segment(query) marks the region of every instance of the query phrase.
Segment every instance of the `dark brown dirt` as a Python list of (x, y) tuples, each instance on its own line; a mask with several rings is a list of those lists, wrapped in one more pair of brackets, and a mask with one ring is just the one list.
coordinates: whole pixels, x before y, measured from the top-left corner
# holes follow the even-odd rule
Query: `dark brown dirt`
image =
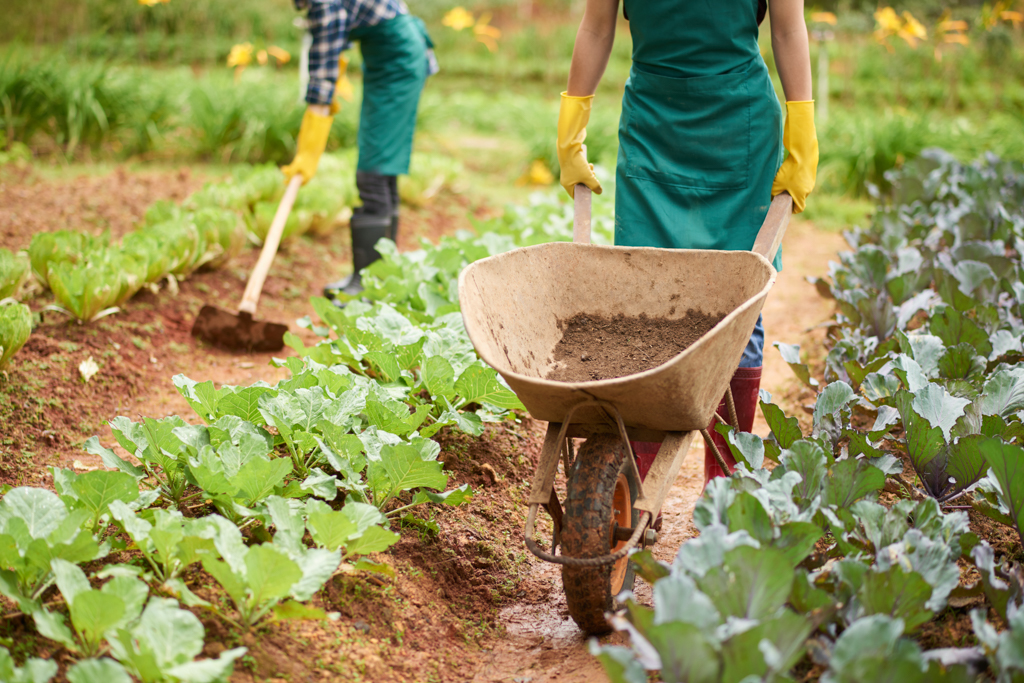
[(547, 374), (547, 379), (568, 382), (579, 382), (624, 377), (657, 367), (686, 349), (724, 318), (725, 314), (709, 314), (691, 309), (680, 319), (652, 318), (643, 313), (637, 317), (630, 317), (620, 314), (611, 318), (581, 313), (558, 323), (564, 337), (556, 344), (553, 355), (556, 366)]
[(0, 245), (9, 248), (27, 248), (27, 243), (21, 244), (25, 235), (64, 229), (86, 231), (96, 235), (109, 229), (115, 239), (133, 229), (152, 203), (160, 199), (180, 201), (201, 187), (206, 179), (186, 168), (168, 172), (130, 172), (120, 166), (114, 172), (104, 176), (82, 177), (61, 181), (46, 181), (31, 175), (0, 176)]

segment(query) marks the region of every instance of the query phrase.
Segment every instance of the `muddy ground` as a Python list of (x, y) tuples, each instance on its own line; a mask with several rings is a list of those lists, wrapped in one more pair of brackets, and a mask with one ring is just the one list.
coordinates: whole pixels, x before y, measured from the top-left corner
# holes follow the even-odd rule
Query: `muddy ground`
[[(466, 507), (431, 512), (441, 530), (437, 537), (416, 528), (402, 529), (402, 541), (389, 552), (373, 558), (394, 567), (395, 577), (338, 576), (314, 599), (317, 606), (340, 615), (338, 621), (273, 622), (249, 634), (235, 632), (215, 618), (200, 614), (208, 631), (207, 656), (242, 643), (251, 653), (238, 663), (232, 681), (601, 681), (606, 679), (567, 613), (557, 569), (534, 560), (522, 546), (523, 502), (544, 427), (526, 418), (490, 428), (480, 440), (457, 434), (441, 434), (442, 456), (454, 484), (470, 483), (477, 493)], [(55, 313), (47, 313), (0, 386), (0, 483), (51, 487), (49, 465), (86, 470), (100, 466), (80, 445), (95, 433), (105, 445), (114, 445), (105, 421), (117, 415), (160, 417), (175, 413), (195, 419), (169, 379), (179, 373), (224, 385), (280, 380), (285, 373), (270, 366), (268, 354), (231, 354), (204, 346), (189, 335), (190, 326), (203, 302), (233, 307), (258, 252), (252, 248), (223, 270), (193, 275), (177, 292), (140, 293), (121, 312), (89, 327), (70, 323)], [(185, 170), (141, 173), (117, 171), (106, 176), (47, 181), (28, 174), (0, 177), (0, 247), (24, 248), (35, 231), (65, 228), (123, 234), (157, 198), (180, 199), (207, 180)], [(786, 263), (764, 311), (768, 339), (763, 386), (792, 414), (803, 416), (799, 406), (811, 399), (770, 345), (773, 340), (800, 343), (820, 360), (824, 330), (807, 331), (831, 315), (831, 308), (803, 278), (825, 272), (828, 259), (843, 246), (840, 238), (795, 220), (785, 243)], [(280, 253), (261, 300), (259, 317), (286, 323), (310, 344), (312, 335), (294, 323), (312, 311), (307, 298), (348, 268), (346, 230), (314, 239), (299, 238)], [(690, 518), (703, 481), (703, 449), (695, 444), (666, 502), (664, 528), (655, 555), (669, 561), (681, 543), (695, 534)], [(469, 226), (468, 216), (496, 211), (458, 195), (445, 195), (425, 208), (405, 212), (400, 248)], [(16, 655), (53, 656), (63, 667), (71, 661), (60, 647), (40, 637), (20, 617), (0, 621), (0, 638), (12, 638)], [(90, 356), (100, 364), (100, 373), (86, 385), (78, 373), (78, 364)], [(209, 579), (196, 569), (187, 579), (197, 591), (209, 591)], [(45, 293), (27, 301), (37, 312), (49, 302)], [(638, 582), (640, 600), (650, 600), (650, 591)], [(759, 420), (754, 430), (765, 436), (769, 429)]]

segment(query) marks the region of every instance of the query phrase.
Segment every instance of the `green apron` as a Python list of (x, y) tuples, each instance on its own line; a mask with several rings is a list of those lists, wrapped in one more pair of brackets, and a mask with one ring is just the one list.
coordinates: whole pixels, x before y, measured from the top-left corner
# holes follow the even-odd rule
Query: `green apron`
[[(782, 111), (758, 46), (757, 0), (718, 0), (714, 2), (623, 0), (633, 40), (633, 66), (625, 87), (619, 130), (615, 207), (615, 243), (619, 245), (727, 250), (750, 250), (769, 207), (772, 181), (782, 161)], [(781, 269), (781, 251), (774, 265)]]
[(358, 135), (358, 171), (393, 176), (408, 173), (419, 99), (430, 69), (428, 50), (433, 46), (422, 21), (417, 17), (405, 14), (372, 26), (359, 27), (349, 33), (349, 40), (359, 41), (363, 62), (363, 94)]

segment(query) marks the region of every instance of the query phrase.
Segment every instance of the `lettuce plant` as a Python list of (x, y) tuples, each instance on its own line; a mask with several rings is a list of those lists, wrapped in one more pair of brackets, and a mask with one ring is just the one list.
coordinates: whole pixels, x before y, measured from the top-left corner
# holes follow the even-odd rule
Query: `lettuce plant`
[(106, 233), (98, 237), (74, 231), (62, 230), (60, 231), (38, 233), (32, 237), (28, 251), (32, 272), (43, 285), (49, 287), (49, 271), (52, 264), (67, 261), (74, 263), (86, 262), (94, 252), (104, 252), (110, 245), (110, 235)]
[(29, 338), (32, 328), (32, 315), (28, 306), (18, 303), (0, 304), (0, 372), (6, 370), (15, 354), (22, 348)]
[(0, 248), (0, 300), (11, 298), (17, 298), (18, 294), (30, 271), (30, 263), (28, 258), (23, 252), (13, 253), (6, 249)]

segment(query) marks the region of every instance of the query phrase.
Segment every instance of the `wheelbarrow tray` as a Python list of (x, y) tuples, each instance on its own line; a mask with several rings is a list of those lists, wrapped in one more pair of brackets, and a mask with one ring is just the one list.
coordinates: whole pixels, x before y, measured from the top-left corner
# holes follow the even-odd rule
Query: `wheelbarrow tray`
[[(627, 427), (682, 432), (707, 428), (738, 364), (777, 273), (770, 262), (758, 253), (743, 251), (687, 250), (562, 243), (549, 243), (510, 251), (472, 263), (459, 276), (459, 296), (466, 330), (480, 357), (499, 372), (535, 419), (559, 423), (576, 403), (596, 399), (615, 405)], [(565, 383), (544, 378), (554, 366), (553, 350), (563, 335), (559, 324), (580, 313), (610, 317), (614, 315), (683, 318), (691, 308), (709, 314), (726, 314), (724, 319), (689, 347), (660, 366), (639, 373), (612, 379)], [(605, 424), (610, 419), (599, 407), (579, 409), (572, 422)]]

